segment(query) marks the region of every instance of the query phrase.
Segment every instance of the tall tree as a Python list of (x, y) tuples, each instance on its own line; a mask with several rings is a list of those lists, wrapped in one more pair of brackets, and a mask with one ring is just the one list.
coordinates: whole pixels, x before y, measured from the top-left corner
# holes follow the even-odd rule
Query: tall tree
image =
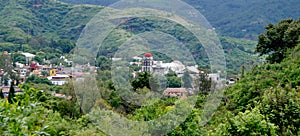
[(299, 42), (300, 34), (300, 17), (297, 22), (292, 19), (289, 19), (283, 20), (276, 25), (277, 24), (270, 24), (265, 27), (266, 30), (264, 34), (259, 35), (258, 43), (256, 48), (256, 52), (260, 53), (260, 55), (268, 55), (267, 60), (271, 63), (280, 62), (285, 58), (287, 49), (295, 47)]
[(15, 93), (14, 84), (12, 81), (11, 84), (9, 91), (8, 98), (9, 103), (13, 103), (14, 101), (13, 100), (15, 96)]
[(16, 74), (15, 70), (14, 72), (14, 68), (13, 64), (14, 64), (12, 57), (13, 58), (11, 53), (11, 55), (5, 54), (1, 54), (0, 57), (0, 69), (2, 69), (4, 73), (2, 78), (4, 79), (4, 85), (7, 85), (8, 84), (8, 80), (11, 79), (12, 81), (19, 80), (18, 74)]
[(168, 87), (173, 88), (179, 88), (183, 85), (182, 84), (181, 78), (174, 76), (166, 78), (168, 79)]
[(182, 84), (181, 78), (177, 77), (177, 75), (175, 71), (169, 70), (167, 74), (165, 75), (167, 79), (168, 83), (168, 85), (167, 83), (168, 87), (173, 88), (179, 88), (181, 87), (183, 83)]
[(205, 72), (201, 71), (199, 74), (199, 89), (200, 93), (208, 94), (211, 90), (212, 84), (212, 79), (207, 76), (209, 75)]
[(183, 82), (183, 86), (186, 88), (192, 88), (192, 82), (193, 80), (188, 71), (185, 71), (182, 78)]
[(245, 74), (245, 66), (243, 64), (241, 70), (242, 70), (241, 77), (242, 78), (244, 78)]
[(0, 98), (2, 98), (3, 100), (4, 96), (2, 89), (0, 89)]
[(145, 87), (147, 87), (149, 90), (150, 88), (151, 90), (149, 81), (151, 77), (151, 74), (147, 72), (140, 72), (142, 73), (138, 73), (137, 79), (134, 79), (131, 84), (132, 84), (132, 86), (134, 89), (135, 90), (139, 88), (141, 89)]

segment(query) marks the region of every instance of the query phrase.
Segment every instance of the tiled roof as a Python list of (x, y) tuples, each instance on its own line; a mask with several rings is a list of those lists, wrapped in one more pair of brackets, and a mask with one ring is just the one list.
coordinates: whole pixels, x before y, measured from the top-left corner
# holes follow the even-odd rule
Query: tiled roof
[(188, 90), (185, 88), (166, 88), (165, 92), (168, 93), (168, 92), (177, 93), (185, 92)]

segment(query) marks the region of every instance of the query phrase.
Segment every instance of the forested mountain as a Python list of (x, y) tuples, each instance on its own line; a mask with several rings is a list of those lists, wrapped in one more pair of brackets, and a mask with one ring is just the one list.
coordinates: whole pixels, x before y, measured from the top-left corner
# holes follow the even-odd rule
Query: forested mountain
[[(193, 6), (201, 12), (208, 20), (219, 32), (219, 34), (226, 36), (241, 38), (257, 39), (257, 35), (263, 32), (263, 27), (268, 24), (277, 22), (282, 19), (287, 18), (292, 18), (297, 19), (300, 14), (300, 0), (238, 0), (181, 0)], [(62, 1), (76, 4), (83, 3), (102, 5), (106, 6), (115, 2), (119, 0), (60, 0)]]

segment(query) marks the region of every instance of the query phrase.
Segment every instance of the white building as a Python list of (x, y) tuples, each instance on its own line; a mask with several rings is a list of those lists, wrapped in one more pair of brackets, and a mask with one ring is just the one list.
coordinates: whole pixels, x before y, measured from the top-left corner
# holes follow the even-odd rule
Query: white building
[(17, 62), (15, 64), (17, 68), (23, 68), (25, 65), (21, 63)]
[(180, 61), (174, 61), (170, 63), (164, 63), (161, 61), (154, 61), (153, 65), (152, 66), (153, 72), (151, 73), (155, 74), (159, 74), (162, 75), (167, 74), (170, 70), (175, 72), (178, 75), (182, 75), (184, 71), (186, 68), (185, 64), (184, 66)]
[[(150, 74), (159, 75), (163, 75), (167, 74), (170, 70), (175, 72), (176, 73), (178, 77), (182, 77), (185, 71), (188, 71), (191, 76), (195, 79), (199, 76), (200, 72), (197, 65), (193, 66), (186, 66), (182, 63), (180, 61), (176, 61), (176, 60), (170, 63), (164, 63), (161, 61), (154, 61), (153, 59), (153, 55), (150, 53), (146, 53), (143, 58), (142, 61), (142, 72), (145, 71), (152, 73)], [(214, 81), (221, 81), (221, 78), (220, 73), (222, 72), (217, 72), (219, 73), (214, 73), (208, 74), (208, 78), (210, 78)], [(134, 63), (130, 63), (131, 65)]]
[(219, 73), (210, 73), (212, 74), (208, 74), (208, 76), (211, 80), (212, 78), (212, 81), (220, 81), (221, 80), (220, 75)]
[(133, 59), (140, 62), (140, 60), (141, 62), (143, 58), (141, 57), (136, 56), (132, 57)]
[(49, 81), (50, 80), (52, 83), (52, 84), (57, 85), (63, 85), (68, 82), (68, 80), (71, 78), (67, 75), (60, 75), (58, 74), (54, 76), (47, 77)]
[[(154, 61), (153, 59), (153, 55), (150, 53), (145, 53), (141, 61), (142, 65), (142, 72), (146, 71), (153, 74), (158, 75), (164, 75), (168, 73), (170, 71), (174, 71), (178, 76), (182, 76), (184, 72), (186, 69), (190, 71), (191, 71), (191, 73), (195, 74), (199, 73), (197, 66), (189, 66), (187, 67), (179, 61), (174, 61), (170, 63), (164, 63), (161, 61)], [(139, 62), (130, 62), (130, 65), (139, 64)], [(133, 59), (137, 60), (141, 59), (139, 57), (134, 57)]]
[(27, 69), (20, 69), (19, 72), (20, 76), (22, 77), (22, 76), (26, 77), (27, 71)]
[(111, 58), (112, 61), (118, 61), (122, 60), (122, 58)]
[(26, 64), (30, 64), (29, 63), (36, 55), (29, 53), (20, 53), (26, 57)]
[(158, 62), (153, 62), (156, 64), (152, 66), (154, 76), (155, 75), (161, 75), (165, 74), (165, 67), (162, 66), (163, 62), (162, 64), (162, 61), (156, 61)]

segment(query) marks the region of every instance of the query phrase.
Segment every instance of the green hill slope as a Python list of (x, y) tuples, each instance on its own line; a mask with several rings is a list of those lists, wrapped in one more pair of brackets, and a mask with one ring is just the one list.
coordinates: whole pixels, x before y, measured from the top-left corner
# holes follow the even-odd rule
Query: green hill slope
[[(9, 0), (11, 1), (0, 0), (0, 52), (6, 50), (10, 52), (17, 51), (24, 49), (27, 51), (34, 53), (41, 51), (47, 53), (55, 53), (55, 56), (59, 56), (64, 53), (68, 53), (70, 49), (64, 51), (60, 51), (59, 47), (63, 48), (65, 42), (60, 39), (75, 42), (76, 41), (85, 25), (92, 17), (102, 9), (102, 7), (91, 5), (73, 5), (52, 0)], [(253, 61), (257, 60), (257, 57), (253, 55), (253, 48), (257, 42), (232, 38), (224, 37), (220, 39), (227, 55), (227, 60), (229, 76), (239, 72), (242, 65), (246, 65)], [(104, 53), (99, 52), (103, 56), (107, 57), (112, 55), (125, 37), (124, 33), (119, 33), (117, 29), (110, 38), (108, 37), (105, 44), (108, 48), (105, 49)], [(207, 64), (208, 60), (200, 43), (192, 42), (186, 44), (191, 51), (199, 65), (203, 68), (208, 68)], [(188, 38), (188, 35), (175, 33), (180, 29), (172, 30), (165, 30), (161, 28), (164, 31), (178, 38), (183, 36)], [(146, 29), (155, 29), (156, 26), (140, 25), (142, 33), (143, 27), (154, 27)], [(44, 58), (54, 58), (53, 55), (46, 55), (38, 56)], [(136, 33), (135, 31), (127, 31), (125, 35)], [(149, 23), (147, 20), (138, 22), (141, 24)], [(23, 43), (23, 47), (19, 45)], [(119, 38), (118, 42), (115, 41)]]
[[(193, 56), (196, 62), (201, 68), (205, 68), (210, 69), (209, 63), (209, 59), (201, 43), (188, 31), (182, 26), (174, 24), (170, 21), (162, 20), (155, 18), (148, 19), (144, 18), (135, 18), (124, 24), (119, 26), (117, 30), (112, 33), (108, 37), (104, 42), (100, 51), (98, 55), (107, 57), (108, 56), (113, 56), (118, 49), (120, 45), (124, 42), (126, 42), (127, 38), (128, 38), (134, 34), (138, 34), (149, 31), (159, 31), (173, 36), (179, 41), (184, 43), (189, 50)], [(235, 76), (240, 73), (242, 65), (246, 66), (246, 70), (249, 70), (253, 63), (258, 63), (259, 61), (258, 57), (255, 55), (254, 50), (256, 43), (255, 41), (226, 37), (220, 37), (220, 43), (222, 44), (225, 54), (227, 66), (227, 72), (230, 77)], [(172, 24), (177, 27), (168, 27), (168, 25), (172, 26)], [(155, 25), (159, 23), (161, 25)], [(158, 59), (164, 59), (163, 57)]]
[[(282, 19), (288, 18), (292, 18), (297, 19), (300, 14), (300, 10), (299, 8), (300, 4), (300, 0), (290, 0), (286, 1), (280, 0), (272, 0), (274, 1), (266, 0), (263, 1), (259, 0), (226, 0), (182, 0), (192, 5), (202, 13), (214, 27), (216, 27), (219, 32), (219, 34), (232, 37), (245, 38), (256, 39), (258, 34), (263, 32), (263, 27), (268, 24), (277, 22)], [(61, 1), (78, 4), (86, 3), (91, 4), (102, 5), (106, 6), (115, 2), (119, 0), (61, 0)]]
[(27, 43), (31, 37), (38, 37), (42, 36), (48, 39), (59, 39), (57, 38), (65, 39), (76, 40), (85, 24), (87, 22), (98, 12), (100, 11), (101, 7), (93, 6), (87, 6), (83, 5), (77, 6), (63, 3), (51, 0), (42, 0), (38, 1), (30, 0), (13, 0), (7, 1), (1, 0), (0, 11), (0, 41), (5, 42), (23, 43)]

